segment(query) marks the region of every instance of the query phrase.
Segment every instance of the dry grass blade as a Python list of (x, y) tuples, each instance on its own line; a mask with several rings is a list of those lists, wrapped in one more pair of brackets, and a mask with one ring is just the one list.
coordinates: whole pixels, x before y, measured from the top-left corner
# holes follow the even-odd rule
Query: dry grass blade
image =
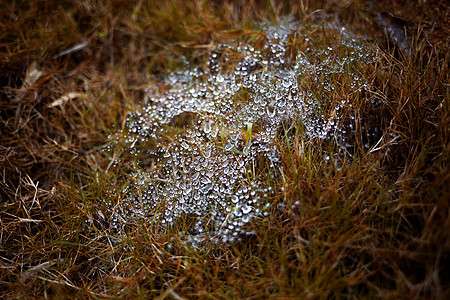
[(50, 267), (59, 262), (63, 262), (62, 261), (56, 260), (52, 261), (48, 261), (40, 264), (25, 271), (19, 279), (19, 282), (24, 283), (25, 283), (26, 280), (34, 274), (41, 270), (44, 270)]

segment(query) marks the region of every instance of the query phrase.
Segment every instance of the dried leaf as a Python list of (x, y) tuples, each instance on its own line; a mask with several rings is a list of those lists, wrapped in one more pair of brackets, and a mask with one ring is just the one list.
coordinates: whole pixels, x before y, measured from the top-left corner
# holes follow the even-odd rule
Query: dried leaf
[(37, 65), (36, 62), (34, 62), (28, 67), (26, 77), (23, 84), (23, 88), (28, 88), (34, 85), (39, 78), (40, 78), (43, 73), (37, 69)]
[(84, 94), (80, 93), (69, 93), (59, 98), (49, 105), (48, 107), (53, 107), (60, 106), (66, 103), (66, 102), (75, 98), (84, 96)]
[(379, 25), (385, 32), (390, 40), (397, 46), (402, 50), (408, 52), (411, 50), (411, 43), (410, 39), (407, 35), (408, 30), (406, 21), (403, 20), (389, 13), (383, 13), (377, 13), (376, 21)]
[(203, 49), (214, 50), (216, 47), (216, 45), (212, 44), (198, 44), (194, 41), (180, 41), (182, 42), (178, 42), (175, 44), (184, 48), (199, 48)]
[(59, 262), (63, 262), (64, 260), (62, 259), (58, 259), (60, 260), (54, 260), (45, 262), (38, 265), (29, 269), (23, 273), (19, 280), (20, 283), (24, 283), (28, 278), (36, 272), (42, 270), (42, 269), (46, 269)]
[(25, 218), (19, 218), (19, 222), (24, 223), (39, 223), (44, 221), (42, 220), (31, 219)]
[[(39, 79), (42, 76), (43, 72), (37, 69), (37, 65), (35, 61), (28, 67), (27, 71), (26, 76), (20, 89), (19, 89), (15, 98), (13, 101), (15, 102), (19, 102), (23, 99), (27, 92), (29, 88), (31, 88)], [(17, 107), (20, 108), (20, 106)]]

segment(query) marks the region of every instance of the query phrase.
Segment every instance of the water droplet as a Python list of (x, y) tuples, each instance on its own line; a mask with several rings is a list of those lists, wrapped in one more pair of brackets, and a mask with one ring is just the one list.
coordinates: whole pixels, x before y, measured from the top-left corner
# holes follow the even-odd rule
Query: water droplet
[(189, 149), (190, 146), (185, 142), (187, 141), (183, 141), (181, 144), (181, 146), (185, 149)]
[(203, 154), (206, 159), (208, 159), (211, 155), (212, 150), (210, 149), (205, 151), (204, 150)]
[(204, 132), (207, 134), (211, 132), (211, 124), (208, 120), (208, 123), (207, 121), (204, 127)]
[(247, 205), (245, 205), (241, 208), (243, 213), (244, 214), (248, 214), (252, 209), (252, 207)]
[(273, 118), (275, 116), (276, 110), (276, 109), (270, 106), (267, 106), (266, 109), (267, 116), (270, 118)]
[(234, 145), (230, 143), (228, 144), (224, 147), (225, 152), (226, 151), (231, 151), (234, 147)]

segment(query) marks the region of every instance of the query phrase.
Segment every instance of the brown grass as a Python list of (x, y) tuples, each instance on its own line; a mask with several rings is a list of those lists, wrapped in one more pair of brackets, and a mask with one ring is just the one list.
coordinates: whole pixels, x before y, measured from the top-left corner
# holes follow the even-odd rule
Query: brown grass
[[(220, 298), (373, 298), (446, 298), (450, 296), (448, 264), (450, 252), (449, 91), (449, 10), (444, 1), (379, 1), (374, 5), (369, 1), (178, 1), (16, 1), (0, 4), (0, 211), (0, 295), (5, 298)], [(119, 237), (109, 226), (109, 217), (99, 213), (109, 188), (133, 166), (126, 160), (117, 168), (110, 168), (108, 157), (99, 149), (108, 143), (108, 136), (124, 126), (127, 113), (138, 107), (148, 85), (164, 87), (158, 78), (183, 65), (183, 55), (195, 60), (194, 47), (243, 35), (253, 22), (290, 13), (306, 23), (319, 16), (337, 21), (364, 35), (369, 35), (387, 58), (366, 72), (376, 88), (367, 97), (382, 106), (360, 101), (354, 107), (355, 113), (383, 131), (378, 149), (371, 152), (361, 146), (366, 142), (362, 128), (354, 138), (353, 159), (345, 164), (326, 164), (319, 156), (334, 146), (297, 138), (279, 141), (283, 159), (283, 174), (272, 187), (279, 192), (272, 202), (301, 203), (296, 209), (278, 209), (275, 204), (271, 215), (252, 224), (256, 235), (239, 243), (198, 250), (187, 248), (175, 233), (162, 234), (144, 224), (127, 229), (127, 234)], [(411, 57), (405, 57), (388, 43), (374, 21), (375, 13), (386, 10), (406, 20), (414, 34), (415, 52)], [(58, 57), (62, 52), (85, 41), (86, 47)], [(394, 141), (391, 132), (399, 137)], [(341, 92), (352, 95), (350, 90)]]

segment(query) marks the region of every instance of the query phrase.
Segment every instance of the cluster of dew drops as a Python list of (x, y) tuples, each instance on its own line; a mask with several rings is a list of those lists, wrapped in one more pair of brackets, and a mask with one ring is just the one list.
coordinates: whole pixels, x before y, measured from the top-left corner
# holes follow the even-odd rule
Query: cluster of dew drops
[[(232, 242), (244, 236), (253, 234), (247, 225), (252, 219), (267, 216), (271, 204), (268, 200), (274, 193), (270, 182), (276, 180), (279, 155), (274, 140), (280, 127), (285, 120), (300, 119), (304, 129), (302, 134), (312, 138), (327, 139), (339, 133), (339, 114), (328, 115), (320, 109), (319, 100), (299, 86), (300, 78), (306, 74), (330, 74), (340, 72), (354, 59), (370, 62), (371, 58), (363, 44), (341, 28), (342, 43), (351, 48), (353, 56), (338, 58), (331, 49), (311, 49), (307, 57), (303, 52), (293, 59), (286, 55), (289, 36), (295, 32), (299, 24), (288, 20), (275, 24), (261, 24), (261, 28), (267, 38), (263, 47), (259, 50), (249, 44), (241, 45), (217, 44), (210, 53), (204, 68), (187, 65), (185, 69), (172, 73), (165, 80), (170, 89), (164, 92), (149, 89), (145, 108), (131, 114), (125, 130), (126, 142), (132, 152), (156, 151), (137, 149), (134, 145), (150, 140), (160, 140), (161, 128), (183, 113), (189, 113), (195, 116), (194, 124), (177, 136), (171, 145), (158, 147), (158, 157), (155, 168), (142, 168), (131, 175), (129, 185), (121, 192), (125, 195), (119, 204), (110, 205), (114, 227), (119, 228), (131, 220), (146, 220), (164, 228), (180, 222), (190, 223), (184, 231), (179, 233), (189, 242), (197, 244), (206, 240), (214, 242)], [(223, 72), (223, 66), (231, 54), (239, 59), (231, 71)], [(362, 88), (366, 83), (354, 73), (352, 85), (355, 89)], [(257, 162), (262, 160), (265, 164), (264, 172), (258, 171)], [(249, 137), (248, 132), (254, 130), (257, 125), (259, 129)], [(336, 103), (335, 112), (344, 103)], [(311, 59), (311, 53), (321, 59)], [(331, 82), (325, 88), (333, 89)], [(113, 142), (109, 148), (118, 147)]]

